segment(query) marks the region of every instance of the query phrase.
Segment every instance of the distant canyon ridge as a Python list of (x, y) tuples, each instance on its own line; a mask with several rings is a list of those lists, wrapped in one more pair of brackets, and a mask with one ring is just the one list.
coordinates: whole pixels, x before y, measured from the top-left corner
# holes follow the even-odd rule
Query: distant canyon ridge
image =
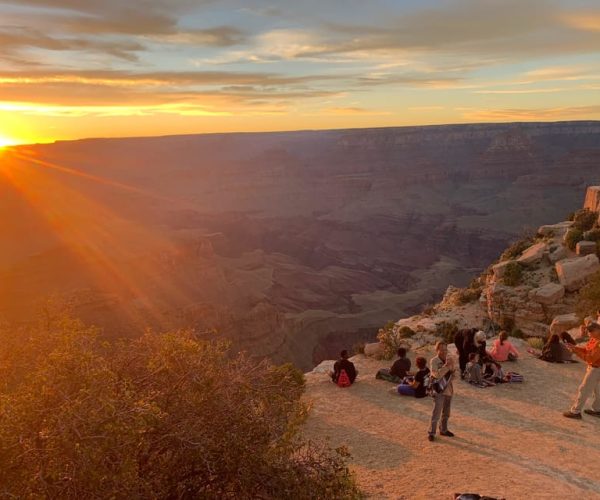
[(581, 206), (584, 186), (600, 183), (600, 122), (489, 124), (269, 133), (218, 134), (118, 139), (95, 139), (18, 147), (0, 153), (0, 317), (11, 323), (30, 322), (48, 297), (69, 304), (77, 315), (98, 326), (109, 337), (137, 335), (145, 329), (193, 328), (205, 336), (223, 336), (253, 355), (294, 362), (304, 370), (359, 341), (373, 338), (379, 326), (414, 313), (439, 297), (450, 283), (461, 287), (495, 259), (508, 242), (529, 229), (561, 219)]

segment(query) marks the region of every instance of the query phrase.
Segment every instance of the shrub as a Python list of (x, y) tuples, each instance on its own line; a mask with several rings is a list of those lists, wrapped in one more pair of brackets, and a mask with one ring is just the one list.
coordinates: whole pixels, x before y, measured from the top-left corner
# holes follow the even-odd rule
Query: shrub
[(593, 230), (586, 231), (584, 234), (584, 239), (588, 241), (591, 241), (600, 242), (600, 229), (591, 229)]
[(577, 304), (577, 309), (578, 315), (582, 318), (589, 316), (596, 316), (596, 312), (600, 309), (600, 270), (591, 276), (585, 286), (580, 290), (578, 303)]
[(522, 330), (518, 328), (514, 328), (509, 335), (515, 338), (522, 339), (526, 338)]
[(523, 273), (522, 265), (514, 260), (506, 265), (502, 279), (503, 283), (508, 286), (518, 286), (521, 282), (522, 277)]
[(347, 452), (312, 443), (300, 437), (299, 426), (307, 416), (307, 406), (300, 401), (304, 386), (304, 376), (290, 365), (274, 366), (267, 361), (256, 362), (243, 355), (231, 355), (225, 342), (199, 340), (192, 332), (148, 333), (135, 341), (123, 341), (113, 345), (97, 341), (95, 331), (68, 317), (18, 335), (13, 331), (0, 331), (0, 402), (0, 484), (5, 498), (354, 498), (360, 496), (346, 465)]
[(570, 250), (575, 250), (576, 246), (578, 242), (583, 240), (583, 231), (579, 229), (575, 228), (570, 228), (565, 237), (565, 243)]
[(598, 212), (595, 212), (588, 209), (583, 209), (576, 211), (573, 220), (574, 222), (573, 227), (582, 231), (587, 231), (593, 228), (596, 223), (598, 219)]
[(395, 328), (386, 326), (386, 327), (379, 329), (377, 337), (379, 341), (383, 347), (383, 356), (385, 359), (389, 359), (393, 358), (396, 354), (398, 349), (402, 344), (398, 335)]
[(481, 294), (482, 289), (479, 287), (475, 288), (461, 288), (454, 294), (453, 299), (454, 303), (458, 305), (462, 305), (478, 300)]
[(500, 261), (504, 261), (514, 259), (521, 255), (522, 252), (532, 245), (533, 241), (531, 237), (527, 237), (513, 243), (501, 254)]
[(436, 324), (437, 331), (436, 329), (436, 335), (442, 338), (445, 342), (449, 344), (454, 342), (454, 337), (458, 329), (457, 321), (450, 322), (444, 321)]
[(407, 326), (402, 326), (398, 331), (398, 337), (402, 339), (409, 338), (413, 337), (416, 333), (414, 330)]
[(539, 337), (531, 337), (527, 339), (527, 344), (528, 342), (529, 346), (535, 349), (540, 350), (544, 347), (545, 343), (544, 339)]

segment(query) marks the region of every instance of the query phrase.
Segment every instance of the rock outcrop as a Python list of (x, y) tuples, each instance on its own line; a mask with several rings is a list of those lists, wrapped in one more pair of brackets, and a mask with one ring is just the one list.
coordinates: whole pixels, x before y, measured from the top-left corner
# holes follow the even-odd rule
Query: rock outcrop
[[(504, 253), (510, 258), (489, 267), (487, 273), (474, 282), (468, 290), (449, 287), (441, 303), (433, 307), (430, 314), (410, 317), (396, 321), (394, 332), (401, 336), (401, 328), (406, 327), (435, 336), (432, 341), (441, 336), (448, 338), (449, 333), (459, 328), (472, 327), (485, 328), (486, 320), (506, 330), (518, 329), (526, 336), (545, 337), (549, 334), (572, 330), (573, 335), (579, 335), (578, 326), (581, 320), (576, 311), (579, 291), (600, 268), (596, 242), (581, 241), (576, 252), (571, 251), (564, 242), (564, 236), (574, 222), (568, 221), (555, 224), (541, 226), (527, 246), (525, 240)], [(574, 220), (580, 226), (589, 225), (589, 215), (583, 214)], [(586, 197), (586, 208), (593, 207), (595, 192), (593, 188)], [(418, 347), (422, 345), (421, 338), (417, 337), (416, 342), (401, 340), (410, 346)], [(594, 236), (598, 228), (596, 224), (584, 234)], [(525, 248), (517, 254), (518, 248)]]

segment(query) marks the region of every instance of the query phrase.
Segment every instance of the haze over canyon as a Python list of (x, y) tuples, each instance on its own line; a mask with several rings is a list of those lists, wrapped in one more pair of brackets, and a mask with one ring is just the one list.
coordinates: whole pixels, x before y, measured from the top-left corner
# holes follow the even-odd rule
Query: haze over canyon
[(135, 335), (147, 327), (158, 329), (192, 327), (211, 336), (214, 329), (253, 354), (296, 363), (303, 370), (360, 340), (373, 338), (380, 325), (413, 313), (438, 298), (449, 284), (464, 285), (494, 259), (506, 244), (528, 228), (559, 220), (581, 206), (583, 186), (600, 183), (600, 121), (549, 123), (489, 124), (293, 132), (195, 135), (150, 138), (96, 139), (17, 147), (0, 153), (0, 300), (0, 317), (15, 323), (30, 322), (43, 297), (54, 296), (71, 304), (78, 316), (101, 327), (108, 336)]

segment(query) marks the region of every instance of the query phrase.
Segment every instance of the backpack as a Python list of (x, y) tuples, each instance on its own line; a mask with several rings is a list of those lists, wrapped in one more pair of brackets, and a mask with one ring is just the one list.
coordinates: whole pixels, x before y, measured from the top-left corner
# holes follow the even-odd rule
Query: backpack
[(351, 382), (349, 377), (345, 369), (341, 369), (340, 373), (337, 380), (337, 385), (342, 388), (351, 386)]

